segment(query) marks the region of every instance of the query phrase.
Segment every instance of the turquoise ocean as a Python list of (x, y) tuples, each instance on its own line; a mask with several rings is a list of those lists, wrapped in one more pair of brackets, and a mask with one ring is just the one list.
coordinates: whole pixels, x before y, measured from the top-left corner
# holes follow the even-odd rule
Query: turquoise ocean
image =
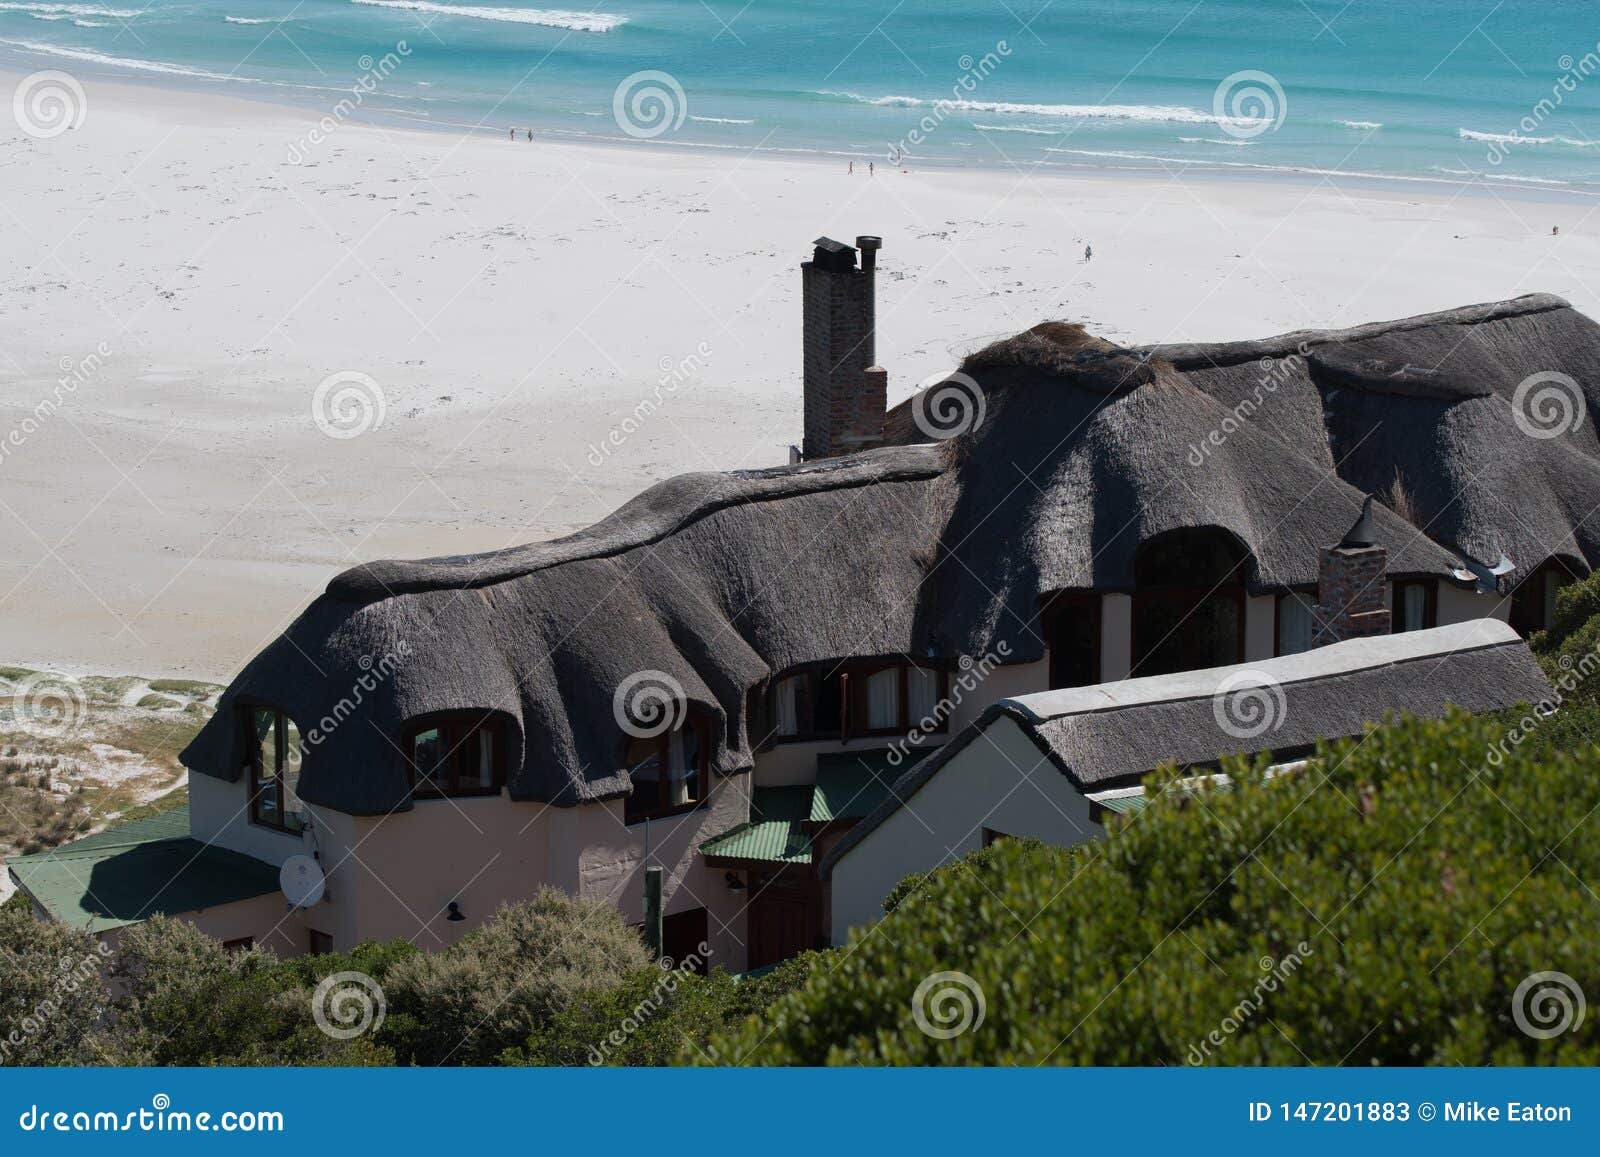
[(1600, 193), (1600, 2), (1593, 0), (883, 0), (610, 0), (595, 8), (418, 0), (148, 0), (0, 0), (0, 68), (67, 71), (91, 92), (98, 77), (293, 103), (349, 116), (505, 136), (510, 129), (746, 152), (828, 155), (909, 165), (1173, 170), (1195, 166), (1241, 174), (1337, 172), (1397, 180), (1467, 180), (1514, 188)]

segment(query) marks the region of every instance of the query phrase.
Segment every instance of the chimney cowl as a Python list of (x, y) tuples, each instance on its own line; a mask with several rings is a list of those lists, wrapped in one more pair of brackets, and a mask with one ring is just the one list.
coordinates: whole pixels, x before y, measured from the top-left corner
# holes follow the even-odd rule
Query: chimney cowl
[(882, 247), (882, 241), (880, 237), (871, 235), (861, 235), (856, 238), (856, 248), (860, 250), (862, 269), (872, 271), (875, 267), (877, 251)]
[(1376, 545), (1375, 531), (1373, 526), (1372, 511), (1374, 496), (1369, 494), (1365, 499), (1360, 516), (1338, 544), (1340, 548), (1351, 549), (1367, 548)]

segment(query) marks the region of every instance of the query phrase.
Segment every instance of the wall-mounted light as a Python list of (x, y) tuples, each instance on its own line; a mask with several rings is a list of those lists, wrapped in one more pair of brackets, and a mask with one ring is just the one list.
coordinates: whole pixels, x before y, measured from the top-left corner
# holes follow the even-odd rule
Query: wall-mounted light
[(453, 900), (448, 904), (446, 919), (449, 922), (463, 922), (466, 918), (462, 912), (458, 901)]
[(735, 894), (743, 894), (746, 890), (746, 886), (736, 873), (732, 871), (725, 872), (725, 882), (729, 892)]

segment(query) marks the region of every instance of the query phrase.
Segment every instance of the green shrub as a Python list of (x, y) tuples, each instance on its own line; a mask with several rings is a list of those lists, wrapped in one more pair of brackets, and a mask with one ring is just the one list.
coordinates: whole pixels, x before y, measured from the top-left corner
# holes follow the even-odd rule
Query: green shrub
[[(1147, 809), (1096, 843), (1069, 850), (1005, 843), (941, 871), (868, 934), (859, 933), (762, 1019), (713, 1038), (714, 1055), (767, 1064), (1505, 1064), (1600, 1063), (1600, 1031), (1591, 1015), (1580, 1028), (1541, 1041), (1518, 1029), (1512, 1004), (1518, 985), (1536, 972), (1563, 972), (1591, 996), (1600, 992), (1600, 907), (1583, 881), (1600, 879), (1600, 830), (1587, 820), (1600, 805), (1600, 750), (1585, 742), (1569, 753), (1553, 749), (1542, 727), (1491, 766), (1486, 755), (1505, 739), (1504, 722), (1455, 714), (1443, 721), (1395, 721), (1363, 739), (1323, 746), (1305, 772), (1260, 782), (1261, 763), (1228, 762), (1239, 790), (1157, 795)], [(929, 981), (944, 998), (923, 996), (924, 1020), (936, 1030), (959, 1023), (963, 990), (929, 980), (939, 973), (963, 973), (983, 996), (984, 1018), (948, 1040), (919, 1029), (913, 1005), (919, 986)]]
[(90, 934), (35, 919), (27, 900), (14, 896), (0, 907), (0, 1064), (45, 1066), (105, 1063), (96, 1036), (109, 999), (105, 977), (110, 956)]
[(489, 1063), (506, 1050), (520, 1046), (581, 994), (616, 986), (651, 964), (638, 932), (626, 925), (615, 907), (598, 900), (577, 900), (554, 888), (544, 888), (529, 902), (501, 907), (494, 919), (445, 951), (413, 954), (392, 964), (385, 982), (390, 1012), (380, 1037), (404, 1060), (427, 1065)]

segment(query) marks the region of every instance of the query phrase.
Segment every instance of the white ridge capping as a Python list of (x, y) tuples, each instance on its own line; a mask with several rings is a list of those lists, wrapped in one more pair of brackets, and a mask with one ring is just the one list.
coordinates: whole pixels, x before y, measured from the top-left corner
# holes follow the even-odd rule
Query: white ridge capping
[(1494, 618), (1481, 618), (1441, 627), (1345, 641), (1289, 656), (1158, 676), (1134, 678), (1082, 687), (1047, 691), (1000, 700), (998, 705), (1034, 724), (1062, 717), (1158, 703), (1213, 697), (1228, 680), (1236, 680), (1230, 692), (1256, 685), (1285, 685), (1340, 676), (1412, 661), (1523, 642), (1520, 636), (1506, 623)]

